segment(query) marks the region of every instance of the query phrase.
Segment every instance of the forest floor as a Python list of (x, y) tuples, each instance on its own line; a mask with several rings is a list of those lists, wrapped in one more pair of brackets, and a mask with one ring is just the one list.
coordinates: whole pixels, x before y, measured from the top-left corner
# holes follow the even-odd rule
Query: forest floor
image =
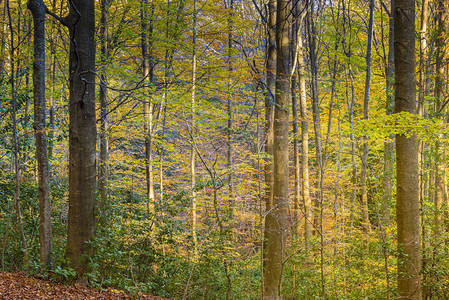
[(69, 284), (71, 285), (62, 284), (27, 276), (25, 273), (12, 273), (0, 272), (0, 300), (41, 300), (45, 299), (66, 300), (103, 299), (125, 299), (162, 300), (167, 299), (159, 297), (147, 295), (141, 295), (137, 298), (126, 294), (122, 291), (109, 288), (102, 291), (77, 284)]

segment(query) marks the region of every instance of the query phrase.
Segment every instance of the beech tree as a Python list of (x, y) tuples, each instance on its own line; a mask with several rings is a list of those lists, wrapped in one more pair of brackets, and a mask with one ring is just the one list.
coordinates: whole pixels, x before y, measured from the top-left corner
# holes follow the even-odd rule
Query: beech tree
[(46, 129), (46, 109), (45, 86), (45, 17), (47, 9), (42, 0), (30, 0), (27, 4), (33, 15), (34, 23), (34, 51), (33, 74), (34, 110), (34, 132), (36, 144), (36, 158), (38, 165), (39, 199), (39, 205), (40, 225), (39, 229), (40, 249), (40, 262), (42, 267), (47, 268), (52, 268), (52, 241), (51, 218), (51, 204), (50, 181), (50, 170), (47, 146)]
[[(405, 133), (396, 135), (397, 198), (396, 202), (398, 251), (398, 292), (401, 297), (409, 299), (421, 299), (421, 288), (420, 273), (421, 265), (420, 242), (419, 199), (418, 154), (418, 144), (416, 134), (409, 137)], [(403, 113), (416, 114), (416, 81), (415, 58), (415, 2), (410, 0), (395, 0), (394, 13), (394, 47), (395, 67), (395, 113)]]
[(69, 14), (66, 20), (70, 35), (69, 80), (70, 85), (69, 116), (69, 197), (68, 230), (66, 256), (77, 275), (77, 280), (85, 282), (88, 269), (89, 258), (93, 250), (89, 242), (93, 238), (95, 230), (95, 210), (96, 172), (96, 138), (95, 89), (95, 27), (94, 0), (75, 0), (71, 2)]
[(288, 106), (290, 102), (290, 87), (289, 54), (290, 54), (288, 17), (289, 11), (288, 1), (282, 0), (277, 0), (276, 15), (277, 24), (276, 31), (276, 47), (277, 51), (276, 70), (275, 100), (274, 113), (273, 132), (274, 138), (273, 143), (274, 147), (273, 156), (273, 201), (272, 206), (267, 212), (265, 220), (265, 230), (267, 242), (266, 249), (263, 279), (263, 299), (276, 299), (280, 297), (284, 259), (284, 253), (286, 249), (286, 239), (289, 231), (288, 216), (289, 183), (288, 146), (289, 119)]

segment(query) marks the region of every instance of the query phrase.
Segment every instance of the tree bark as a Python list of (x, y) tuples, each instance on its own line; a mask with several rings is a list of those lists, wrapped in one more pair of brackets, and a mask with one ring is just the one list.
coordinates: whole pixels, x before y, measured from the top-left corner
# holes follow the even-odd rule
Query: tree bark
[[(370, 95), (371, 75), (372, 46), (373, 40), (374, 11), (374, 0), (370, 0), (369, 11), (368, 39), (366, 55), (366, 75), (365, 80), (364, 103), (364, 118), (366, 121), (369, 117), (369, 99)], [(367, 179), (367, 167), (368, 161), (369, 147), (368, 138), (365, 138), (363, 146), (361, 169), (361, 195), (362, 217), (362, 227), (365, 234), (369, 233), (371, 227), (369, 217), (368, 199), (366, 183)]]
[(72, 0), (69, 13), (67, 18), (70, 38), (69, 81), (70, 94), (69, 105), (69, 200), (68, 229), (66, 257), (76, 272), (78, 281), (85, 282), (88, 269), (89, 258), (92, 254), (92, 247), (88, 244), (94, 236), (95, 226), (96, 156), (96, 135), (95, 96), (95, 41), (94, 37), (95, 31), (94, 0)]
[(290, 102), (290, 83), (289, 60), (289, 28), (287, 19), (289, 11), (288, 6), (288, 0), (277, 0), (276, 18), (277, 22), (276, 33), (276, 46), (277, 52), (276, 69), (276, 94), (275, 99), (276, 103), (275, 107), (273, 128), (274, 134), (274, 148), (273, 159), (274, 169), (273, 202), (272, 207), (267, 213), (265, 224), (265, 229), (267, 242), (266, 251), (266, 256), (263, 280), (263, 295), (264, 299), (280, 299), (280, 290), (282, 278), (284, 259), (284, 254), (286, 247), (286, 239), (288, 232), (289, 167), (288, 154), (288, 136), (289, 120), (288, 105)]
[(194, 0), (193, 23), (192, 46), (193, 46), (192, 53), (192, 82), (191, 105), (191, 127), (190, 129), (192, 137), (191, 153), (190, 158), (190, 167), (192, 202), (192, 225), (193, 251), (193, 255), (195, 262), (198, 258), (198, 252), (197, 229), (197, 206), (196, 179), (196, 155), (194, 141), (195, 137), (196, 121), (196, 109), (195, 105), (196, 89), (197, 55), (196, 51), (197, 43), (197, 15), (196, 0)]
[(47, 269), (52, 269), (52, 261), (51, 256), (52, 252), (51, 207), (50, 178), (50, 168), (47, 148), (46, 127), (46, 109), (45, 86), (45, 16), (47, 8), (42, 0), (29, 0), (28, 7), (31, 11), (33, 15), (34, 25), (34, 51), (33, 74), (34, 112), (34, 133), (36, 145), (36, 158), (38, 165), (39, 212), (40, 218), (39, 236), (40, 240), (40, 263), (42, 268)]
[[(418, 158), (418, 143), (415, 135), (408, 137), (404, 134), (396, 134), (397, 198), (396, 208), (397, 220), (398, 258), (398, 293), (400, 297), (411, 299), (421, 299), (420, 268), (421, 270), (420, 245), (419, 197)], [(415, 58), (415, 2), (411, 0), (396, 0), (394, 10), (394, 47), (395, 67), (395, 113), (406, 112), (416, 115), (416, 81)]]
[[(381, 207), (381, 219), (384, 229), (388, 227), (390, 219), (390, 207), (392, 199), (393, 176), (394, 152), (394, 142), (389, 142), (384, 144), (384, 162), (383, 197)], [(389, 21), (388, 55), (385, 69), (386, 81), (386, 115), (392, 115), (394, 107), (394, 19), (392, 14), (390, 12)], [(394, 0), (391, 0), (390, 8), (394, 8)]]
[(232, 20), (234, 13), (234, 0), (229, 0), (229, 4), (228, 37), (228, 56), (227, 60), (228, 68), (228, 87), (227, 110), (227, 141), (228, 147), (227, 151), (228, 175), (228, 189), (230, 202), (229, 205), (229, 220), (233, 220), (235, 201), (234, 187), (233, 164), (233, 143), (232, 139), (233, 133), (233, 116), (232, 103), (234, 92), (233, 94), (232, 88), (233, 82), (232, 78), (233, 70), (232, 60), (233, 38), (233, 20)]
[(108, 61), (108, 12), (109, 0), (101, 0), (100, 36), (100, 44), (101, 52), (100, 65), (101, 63), (100, 72), (100, 79), (101, 81), (99, 90), (100, 112), (100, 133), (99, 137), (100, 141), (100, 150), (98, 170), (98, 188), (100, 201), (99, 205), (100, 211), (105, 210), (108, 196), (109, 159), (109, 155), (108, 127), (107, 108), (107, 99), (108, 93), (107, 88), (108, 80), (106, 68)]
[(276, 72), (276, 39), (275, 35), (276, 25), (276, 0), (270, 0), (268, 4), (268, 17), (267, 32), (268, 36), (267, 43), (266, 82), (265, 109), (265, 152), (267, 157), (265, 160), (265, 165), (264, 172), (265, 170), (266, 193), (266, 208), (267, 212), (272, 206), (273, 172), (273, 166), (272, 162), (273, 158), (273, 133), (274, 111), (275, 92)]
[(301, 127), (301, 135), (302, 139), (301, 148), (301, 166), (302, 180), (301, 185), (305, 216), (304, 223), (305, 233), (305, 247), (306, 255), (308, 255), (310, 248), (312, 237), (313, 208), (310, 194), (309, 171), (309, 141), (307, 104), (306, 91), (305, 68), (304, 58), (303, 39), (301, 33), (298, 36), (298, 71), (300, 95), (300, 105)]
[[(154, 83), (154, 66), (152, 60), (152, 50), (153, 28), (152, 21), (154, 10), (153, 4), (149, 8), (147, 1), (143, 0), (141, 2), (141, 43), (143, 62), (143, 75), (146, 80), (147, 84), (145, 88), (145, 100), (143, 105), (144, 113), (145, 153), (146, 190), (147, 196), (147, 209), (148, 213), (154, 213), (154, 189), (153, 166), (153, 151), (152, 147), (153, 141), (153, 113), (154, 105), (152, 102), (151, 87)], [(151, 14), (149, 24), (148, 23), (148, 9), (151, 9)], [(149, 37), (147, 36), (147, 32), (149, 33)]]

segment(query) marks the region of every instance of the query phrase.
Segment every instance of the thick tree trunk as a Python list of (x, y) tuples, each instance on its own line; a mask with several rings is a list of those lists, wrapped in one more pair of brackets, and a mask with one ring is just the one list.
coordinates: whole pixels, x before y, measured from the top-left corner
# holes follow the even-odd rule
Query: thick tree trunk
[(274, 134), (274, 150), (273, 157), (274, 171), (273, 200), (272, 207), (267, 213), (265, 224), (265, 229), (267, 242), (263, 281), (263, 297), (266, 299), (278, 299), (280, 296), (280, 290), (282, 278), (284, 258), (284, 254), (286, 247), (286, 238), (289, 230), (288, 225), (289, 172), (288, 149), (288, 134), (289, 122), (288, 105), (290, 101), (289, 43), (289, 28), (287, 20), (289, 11), (287, 0), (277, 0), (277, 18), (276, 39), (277, 57), (276, 64), (277, 68), (276, 73), (276, 84), (275, 88), (276, 92), (275, 101), (276, 101), (273, 126)]
[[(403, 134), (396, 134), (397, 196), (396, 210), (397, 218), (398, 260), (398, 293), (400, 297), (411, 299), (421, 299), (421, 292), (420, 271), (421, 267), (420, 248), (419, 194), (418, 161), (418, 145), (416, 136), (407, 137)], [(395, 67), (395, 113), (406, 112), (416, 115), (416, 81), (415, 58), (415, 2), (411, 0), (396, 0), (394, 11), (394, 47)]]
[(77, 274), (77, 280), (81, 282), (86, 280), (89, 258), (92, 254), (92, 248), (88, 243), (93, 238), (95, 230), (95, 221), (96, 161), (96, 136), (95, 95), (95, 41), (94, 37), (95, 31), (94, 0), (72, 0), (68, 20), (69, 33), (71, 41), (70, 46), (69, 73), (70, 92), (69, 109), (69, 204), (66, 257)]
[(33, 75), (34, 109), (34, 132), (36, 144), (36, 158), (38, 165), (38, 179), (40, 226), (39, 232), (40, 244), (40, 263), (43, 269), (52, 269), (52, 261), (51, 257), (52, 249), (51, 244), (52, 240), (51, 219), (51, 204), (50, 181), (50, 169), (47, 149), (46, 126), (46, 110), (45, 87), (45, 16), (47, 8), (42, 0), (30, 0), (27, 4), (33, 15), (34, 23), (34, 52)]

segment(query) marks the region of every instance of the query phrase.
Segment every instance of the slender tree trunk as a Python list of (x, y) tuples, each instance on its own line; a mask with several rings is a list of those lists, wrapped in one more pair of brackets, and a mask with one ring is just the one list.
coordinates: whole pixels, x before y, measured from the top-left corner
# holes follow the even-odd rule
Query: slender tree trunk
[[(49, 122), (48, 126), (49, 130), (48, 137), (48, 156), (50, 162), (53, 158), (54, 136), (55, 123), (54, 110), (55, 102), (56, 98), (55, 94), (56, 76), (56, 44), (55, 42), (56, 36), (54, 28), (52, 28), (51, 33), (50, 42), (51, 60), (50, 64), (51, 72), (50, 78), (51, 86), (51, 95), (49, 98)], [(52, 11), (56, 11), (56, 0), (52, 0)], [(61, 23), (57, 23), (58, 29), (59, 29)]]
[(268, 6), (269, 11), (267, 29), (268, 36), (267, 43), (267, 51), (266, 74), (267, 77), (266, 82), (265, 111), (265, 152), (268, 157), (265, 162), (266, 201), (266, 210), (271, 209), (273, 201), (272, 197), (273, 181), (273, 166), (272, 162), (273, 152), (273, 133), (274, 111), (275, 92), (276, 72), (276, 41), (275, 37), (276, 25), (276, 0), (270, 0)]
[(233, 147), (232, 137), (233, 135), (233, 119), (232, 100), (234, 93), (232, 90), (233, 86), (233, 67), (232, 63), (233, 39), (233, 26), (234, 4), (234, 0), (229, 0), (229, 16), (228, 25), (229, 29), (228, 34), (228, 56), (227, 60), (228, 66), (228, 88), (227, 111), (227, 142), (228, 146), (227, 153), (228, 167), (229, 171), (228, 176), (228, 187), (230, 203), (229, 206), (229, 219), (233, 220), (235, 201), (234, 189), (233, 162), (233, 153), (232, 155)]
[(300, 104), (301, 126), (301, 136), (302, 140), (301, 147), (301, 163), (302, 181), (301, 185), (305, 216), (304, 220), (305, 236), (305, 246), (306, 256), (310, 252), (312, 236), (313, 208), (310, 194), (309, 171), (309, 147), (308, 116), (307, 109), (306, 86), (305, 73), (304, 52), (302, 35), (298, 34), (298, 71), (300, 95)]
[[(295, 70), (292, 68), (291, 81), (291, 88), (292, 110), (293, 140), (294, 174), (294, 189), (293, 210), (294, 214), (293, 219), (293, 231), (295, 242), (299, 240), (300, 232), (300, 199), (301, 195), (300, 193), (301, 189), (300, 180), (300, 163), (298, 139), (299, 138), (298, 121), (298, 105), (296, 89), (297, 89)], [(297, 36), (301, 34), (300, 29), (299, 2), (292, 8), (293, 14), (293, 21), (291, 33), (290, 48), (291, 56), (291, 60), (293, 63), (293, 67), (296, 68), (297, 56), (303, 53), (296, 53), (297, 49), (298, 40)]]
[(52, 269), (52, 261), (51, 257), (52, 251), (51, 209), (50, 176), (50, 169), (47, 149), (46, 128), (46, 109), (45, 86), (45, 16), (47, 8), (42, 0), (30, 0), (27, 4), (33, 15), (34, 23), (34, 52), (33, 75), (34, 109), (34, 132), (36, 144), (36, 157), (38, 164), (38, 178), (40, 226), (39, 232), (40, 242), (40, 263), (43, 269)]
[[(384, 144), (384, 161), (383, 198), (381, 206), (381, 217), (382, 225), (385, 229), (389, 226), (390, 216), (390, 206), (392, 202), (393, 173), (394, 155), (394, 142), (389, 142)], [(385, 68), (386, 80), (386, 115), (392, 115), (394, 107), (394, 19), (392, 13), (390, 13), (389, 20), (388, 56), (387, 60), (387, 64)], [(391, 0), (390, 8), (394, 8), (394, 0)]]
[[(276, 72), (276, 4), (276, 0), (269, 0), (268, 5), (267, 39), (266, 73), (265, 101), (264, 106), (265, 115), (264, 132), (265, 137), (264, 141), (265, 155), (264, 162), (265, 184), (265, 204), (267, 212), (271, 210), (273, 202), (273, 157), (273, 141), (274, 137), (273, 133), (274, 113), (275, 92)], [(268, 233), (265, 219), (263, 219), (264, 224), (263, 239), (263, 245), (261, 257), (262, 261), (262, 270), (261, 274), (262, 280), (261, 294), (264, 299), (265, 284), (265, 273), (267, 242)]]
[[(152, 60), (152, 51), (153, 29), (152, 21), (154, 12), (154, 6), (148, 7), (148, 4), (146, 0), (142, 0), (141, 3), (141, 44), (143, 60), (143, 75), (146, 80), (147, 84), (145, 88), (145, 100), (143, 106), (144, 112), (145, 154), (146, 189), (147, 197), (147, 209), (148, 213), (154, 213), (154, 191), (153, 164), (153, 152), (152, 148), (153, 136), (153, 113), (154, 105), (152, 102), (151, 87), (154, 83), (154, 66)], [(148, 10), (151, 9), (151, 16), (148, 18)], [(149, 33), (149, 37), (147, 36), (147, 32)]]
[(197, 44), (197, 13), (196, 0), (194, 0), (193, 23), (192, 48), (192, 83), (191, 106), (191, 127), (190, 129), (192, 137), (192, 142), (190, 160), (191, 192), (192, 190), (192, 233), (194, 250), (193, 251), (194, 260), (196, 261), (198, 258), (198, 252), (197, 229), (197, 206), (196, 179), (196, 156), (195, 147), (193, 142), (195, 138), (196, 118), (196, 111), (195, 102), (196, 90), (197, 56), (196, 50)]
[[(369, 117), (369, 100), (370, 96), (371, 74), (372, 47), (373, 39), (374, 11), (374, 0), (371, 0), (369, 7), (369, 16), (368, 37), (368, 42), (366, 54), (366, 76), (365, 81), (364, 104), (364, 118), (366, 121)], [(367, 170), (369, 147), (368, 138), (365, 138), (363, 146), (361, 169), (361, 195), (362, 217), (362, 224), (363, 230), (367, 235), (369, 232), (371, 227), (369, 217), (368, 199), (366, 183), (367, 179)]]
[(15, 177), (15, 182), (14, 205), (16, 210), (20, 235), (22, 243), (22, 247), (24, 255), (23, 262), (26, 269), (29, 266), (27, 242), (23, 227), (20, 203), (20, 185), (21, 177), (20, 179), (19, 150), (19, 143), (17, 129), (17, 94), (16, 89), (15, 66), (16, 66), (15, 49), (14, 31), (12, 23), (10, 3), (9, 0), (5, 2), (8, 18), (8, 24), (10, 31), (10, 54), (11, 60), (10, 64), (11, 68), (11, 74), (10, 78), (11, 88), (11, 96), (12, 118), (12, 137), (14, 150), (13, 154), (13, 158)]
[(273, 157), (274, 171), (273, 200), (272, 208), (267, 213), (265, 224), (265, 229), (267, 242), (266, 251), (266, 256), (263, 280), (263, 286), (264, 290), (263, 294), (265, 299), (280, 299), (280, 290), (282, 278), (284, 259), (284, 254), (286, 247), (286, 239), (288, 232), (289, 167), (288, 158), (288, 139), (289, 117), (287, 105), (290, 101), (289, 43), (289, 37), (288, 14), (289, 12), (287, 0), (278, 0), (276, 18), (277, 22), (276, 35), (276, 41), (277, 57), (276, 64), (277, 68), (276, 73), (276, 102), (273, 128), (274, 132), (274, 153)]
[(319, 104), (318, 75), (316, 40), (317, 35), (314, 20), (313, 10), (309, 11), (308, 26), (309, 53), (311, 74), (312, 110), (315, 136), (316, 158), (317, 181), (316, 198), (316, 203), (315, 207), (317, 211), (315, 215), (314, 227), (319, 228), (320, 244), (320, 258), (321, 292), (321, 297), (325, 299), (324, 257), (324, 243), (323, 220), (324, 208), (323, 204), (324, 178), (324, 167), (322, 151), (321, 133), (320, 110)]
[[(439, 0), (437, 3), (437, 18), (436, 22), (437, 40), (436, 38), (435, 71), (435, 115), (438, 117), (443, 118), (443, 123), (447, 121), (445, 114), (445, 102), (444, 87), (445, 83), (444, 79), (445, 75), (445, 63), (446, 33), (446, 14), (447, 14), (444, 0)], [(440, 133), (440, 140), (436, 142), (434, 151), (435, 155), (435, 166), (434, 170), (435, 174), (435, 179), (433, 223), (433, 240), (437, 248), (442, 245), (441, 242), (441, 232), (443, 228), (442, 212), (441, 210), (444, 200), (444, 194), (446, 189), (445, 180), (445, 161), (444, 144), (439, 142), (444, 139), (444, 135)]]
[(108, 80), (106, 68), (108, 61), (108, 12), (109, 0), (101, 0), (100, 36), (101, 54), (100, 62), (101, 66), (100, 69), (100, 78), (101, 80), (99, 92), (100, 110), (100, 118), (101, 122), (100, 127), (100, 152), (98, 170), (98, 188), (100, 200), (99, 205), (100, 210), (104, 210), (106, 207), (108, 195), (109, 160), (108, 158), (109, 154), (108, 147), (109, 143), (108, 138), (107, 98), (108, 94), (107, 88)]
[(95, 94), (95, 38), (94, 0), (73, 0), (70, 7), (70, 11), (67, 19), (68, 23), (70, 39), (69, 80), (70, 93), (69, 108), (69, 200), (68, 229), (66, 257), (76, 272), (78, 281), (85, 282), (88, 269), (89, 258), (92, 254), (92, 248), (88, 243), (93, 238), (95, 230), (95, 216), (96, 166), (96, 135)]
[[(420, 271), (421, 267), (420, 248), (419, 194), (418, 161), (418, 143), (415, 135), (408, 137), (404, 134), (396, 134), (397, 197), (396, 210), (397, 218), (398, 252), (398, 294), (402, 297), (410, 299), (421, 299), (421, 292)], [(395, 59), (395, 113), (406, 112), (416, 115), (416, 81), (415, 58), (415, 2), (411, 0), (396, 0), (394, 10), (394, 57), (399, 59)]]

